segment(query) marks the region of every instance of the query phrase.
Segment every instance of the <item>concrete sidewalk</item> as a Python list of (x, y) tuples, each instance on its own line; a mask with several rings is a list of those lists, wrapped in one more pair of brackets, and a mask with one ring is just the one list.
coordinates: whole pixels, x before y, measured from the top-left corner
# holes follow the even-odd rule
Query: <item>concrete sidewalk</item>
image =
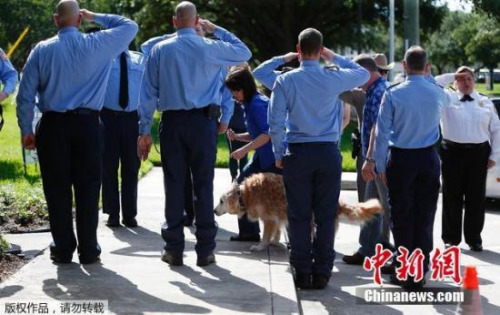
[[(164, 203), (162, 170), (156, 168), (139, 183), (139, 228), (133, 229), (122, 228), (112, 229), (105, 226), (106, 215), (100, 217), (98, 237), (103, 251), (101, 255), (102, 264), (78, 265), (76, 255), (71, 265), (56, 265), (52, 263), (47, 249), (0, 286), (0, 313), (4, 312), (4, 304), (14, 301), (30, 302), (34, 301), (109, 300), (109, 312), (119, 314), (178, 313), (199, 314), (204, 313), (227, 314), (257, 313), (262, 314), (299, 314), (299, 307), (292, 277), (289, 269), (286, 248), (271, 247), (269, 251), (257, 253), (249, 252), (250, 243), (229, 242), (229, 237), (237, 232), (237, 220), (235, 216), (225, 215), (217, 218), (219, 229), (217, 237), (216, 264), (204, 268), (196, 267), (194, 228), (185, 228), (186, 247), (183, 267), (171, 267), (159, 259), (163, 244), (159, 229), (164, 219), (163, 213)], [(230, 178), (228, 170), (216, 170), (215, 201), (230, 186)], [(39, 237), (48, 245), (49, 235), (45, 234)], [(26, 243), (18, 237), (17, 242)]]
[[(355, 288), (375, 288), (371, 273), (365, 271), (359, 266), (350, 266), (342, 263), (342, 256), (351, 254), (358, 248), (359, 226), (341, 223), (335, 242), (336, 256), (334, 272), (326, 290), (295, 291), (289, 267), (287, 253), (284, 248), (271, 248), (268, 252), (254, 253), (249, 252), (250, 243), (228, 242), (229, 236), (237, 232), (237, 217), (226, 215), (217, 218), (219, 229), (216, 256), (217, 264), (203, 268), (196, 267), (194, 228), (185, 228), (186, 240), (185, 265), (181, 267), (171, 267), (159, 260), (163, 243), (160, 234), (164, 206), (163, 185), (161, 169), (155, 169), (140, 182), (139, 193), (139, 229), (118, 228), (112, 230), (104, 225), (107, 216), (102, 216), (99, 229), (99, 240), (103, 249), (102, 264), (82, 266), (75, 262), (70, 265), (55, 265), (50, 261), (47, 249), (7, 281), (0, 285), (0, 315), (4, 310), (4, 304), (10, 302), (89, 300), (93, 299), (108, 300), (110, 313), (119, 314), (158, 314), (173, 313), (196, 314), (206, 313), (225, 314), (292, 314), (301, 313), (309, 315), (334, 314), (455, 314), (456, 305), (363, 305), (360, 297), (356, 295)], [(471, 252), (462, 244), (461, 265), (477, 265), (484, 315), (500, 314), (500, 239), (497, 234), (500, 227), (500, 210), (487, 212), (483, 237), (485, 250), (480, 253)], [(47, 246), (50, 240), (50, 233), (33, 235), (7, 235), (7, 240), (19, 244), (31, 254)], [(355, 173), (344, 173), (342, 199), (350, 203), (357, 202), (357, 192), (351, 190), (355, 182)], [(214, 195), (216, 202), (229, 186), (230, 179), (228, 170), (216, 170)], [(436, 216), (434, 234), (434, 247), (442, 248), (441, 236), (441, 199)], [(427, 281), (427, 287), (445, 287), (456, 286), (449, 281), (443, 282)], [(388, 278), (384, 276), (384, 288), (389, 287)]]

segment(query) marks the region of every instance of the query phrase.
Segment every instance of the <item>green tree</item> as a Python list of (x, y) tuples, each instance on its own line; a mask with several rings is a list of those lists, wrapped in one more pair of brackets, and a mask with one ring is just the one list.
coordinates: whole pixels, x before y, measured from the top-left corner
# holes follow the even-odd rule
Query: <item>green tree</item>
[(474, 14), (457, 11), (447, 13), (439, 29), (432, 34), (426, 47), (430, 55), (430, 59), (432, 63), (437, 69), (439, 74), (446, 70), (444, 69), (453, 71), (462, 65), (469, 64), (469, 57), (466, 52), (465, 48), (470, 40), (474, 35), (476, 31), (476, 25), (479, 17)]
[(477, 32), (466, 46), (466, 51), (470, 58), (479, 62), (485, 67), (489, 69), (490, 77), (488, 89), (493, 90), (493, 77), (494, 69), (497, 67), (500, 60), (500, 24), (497, 20), (490, 18), (484, 17), (480, 19), (477, 25)]

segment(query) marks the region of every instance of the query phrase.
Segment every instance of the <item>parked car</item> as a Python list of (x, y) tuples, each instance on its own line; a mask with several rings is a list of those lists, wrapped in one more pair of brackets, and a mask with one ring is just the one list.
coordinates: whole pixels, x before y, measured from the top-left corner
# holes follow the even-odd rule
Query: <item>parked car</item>
[[(486, 186), (486, 197), (494, 199), (500, 199), (500, 161), (497, 161), (496, 165), (488, 171)], [(500, 111), (500, 98), (493, 98), (491, 99), (494, 104), (498, 114)]]

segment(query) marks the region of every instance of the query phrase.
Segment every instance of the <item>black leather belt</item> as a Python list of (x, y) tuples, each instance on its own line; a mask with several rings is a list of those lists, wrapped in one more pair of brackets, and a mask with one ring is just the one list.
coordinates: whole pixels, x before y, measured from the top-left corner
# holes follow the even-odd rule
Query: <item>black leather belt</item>
[(481, 143), (459, 143), (444, 139), (443, 142), (446, 146), (456, 148), (464, 149), (468, 149), (483, 148), (489, 146), (489, 142), (488, 141)]
[(78, 109), (69, 110), (65, 112), (48, 111), (43, 113), (45, 115), (51, 115), (70, 116), (99, 116), (99, 111), (86, 108), (76, 108)]
[(117, 116), (135, 116), (138, 114), (137, 110), (128, 112), (126, 111), (119, 111), (113, 110), (106, 108), (104, 108), (100, 111), (102, 112)]
[(293, 143), (289, 143), (290, 148), (291, 147), (298, 146), (319, 146), (332, 145), (337, 146), (338, 144), (338, 142), (336, 141), (334, 142), (309, 142)]
[(435, 145), (432, 145), (427, 147), (421, 148), (402, 148), (391, 146), (390, 149), (394, 151), (398, 151), (402, 152), (407, 151), (411, 152), (428, 151), (435, 150)]

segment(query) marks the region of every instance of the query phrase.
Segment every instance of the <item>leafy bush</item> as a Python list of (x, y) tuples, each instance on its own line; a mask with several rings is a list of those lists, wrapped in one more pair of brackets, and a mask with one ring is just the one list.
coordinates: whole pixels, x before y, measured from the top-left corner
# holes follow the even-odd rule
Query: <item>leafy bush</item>
[(8, 249), (9, 248), (9, 244), (3, 235), (0, 235), (0, 256), (4, 255)]

